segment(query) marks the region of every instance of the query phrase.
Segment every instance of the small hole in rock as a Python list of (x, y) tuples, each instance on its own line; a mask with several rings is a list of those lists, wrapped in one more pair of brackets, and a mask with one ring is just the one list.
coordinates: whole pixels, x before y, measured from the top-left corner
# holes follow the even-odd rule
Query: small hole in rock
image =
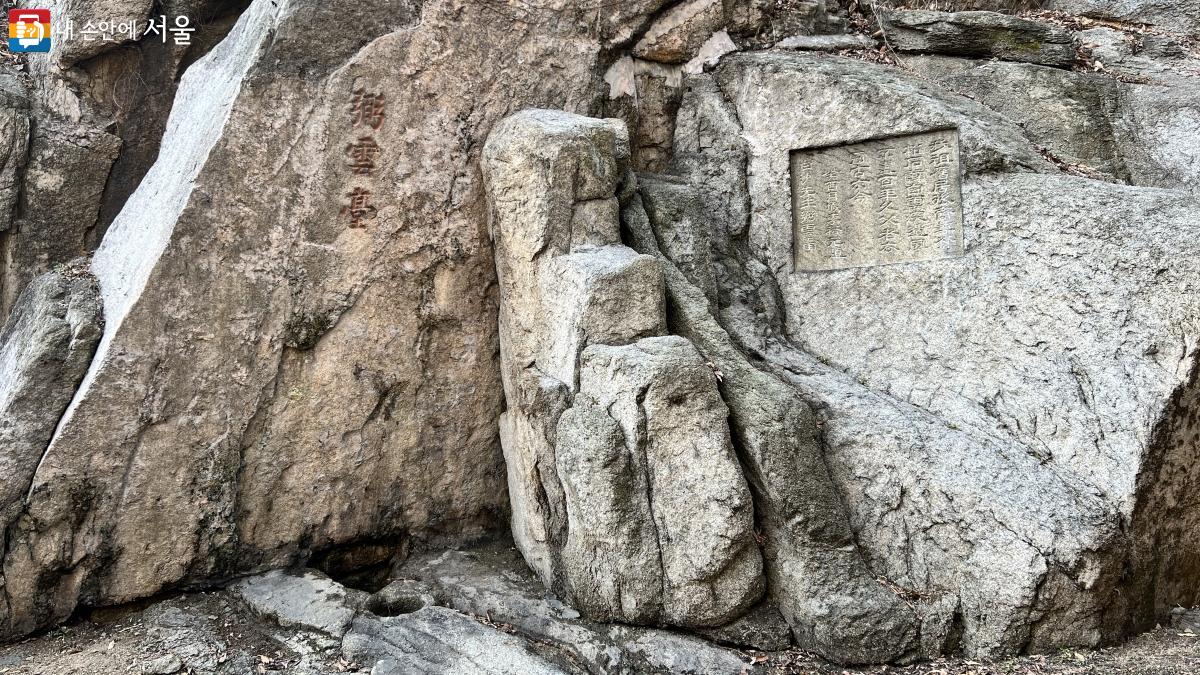
[(413, 613), (425, 607), (427, 603), (424, 599), (416, 595), (408, 595), (387, 598), (376, 595), (372, 597), (368, 602), (366, 606), (367, 611), (381, 617), (393, 617)]
[(396, 541), (370, 541), (340, 546), (334, 549), (319, 552), (310, 560), (309, 565), (323, 572), (336, 581), (347, 587), (369, 593), (375, 593), (388, 584), (393, 567), (407, 558), (408, 548), (406, 539)]

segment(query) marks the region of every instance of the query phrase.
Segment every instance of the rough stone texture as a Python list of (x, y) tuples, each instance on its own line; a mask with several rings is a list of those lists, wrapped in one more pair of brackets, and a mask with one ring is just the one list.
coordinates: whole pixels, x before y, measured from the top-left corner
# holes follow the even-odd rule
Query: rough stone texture
[(250, 0), (168, 0), (157, 10), (171, 21), (179, 15), (188, 16), (195, 30), (188, 45), (177, 45), (170, 33), (166, 42), (156, 35), (145, 35), (137, 42), (106, 51), (66, 71), (67, 89), (74, 90), (96, 125), (107, 129), (123, 140), (122, 150), (113, 165), (101, 199), (98, 219), (88, 233), (88, 245), (93, 249), (99, 244), (104, 234), (156, 159), (181, 76), (189, 66), (209, 51), (227, 35)]
[(1194, 0), (1048, 0), (1044, 8), (1100, 18), (1113, 19), (1126, 22), (1150, 24), (1164, 30), (1193, 35), (1200, 31), (1200, 4)]
[[(603, 90), (599, 75), (611, 45), (630, 40), (664, 3), (545, 3), (532, 7), (450, 0), (336, 3), (255, 1), (222, 45), (186, 70), (157, 162), (107, 233), (94, 262), (108, 319), (96, 358), (38, 469), (4, 552), (3, 636), (18, 635), (67, 618), (77, 605), (120, 602), (243, 570), (279, 567), (340, 544), (407, 534), (453, 536), (497, 526), (505, 510), (502, 459), (495, 432), (501, 401), (497, 375), (494, 282), (481, 179), (473, 167), (489, 128), (516, 107), (543, 105), (585, 111)], [(342, 150), (359, 137), (349, 106), (356, 89), (385, 96), (386, 116), (373, 137), (382, 150), (373, 176), (352, 174)], [(371, 189), (375, 217), (358, 230), (344, 211), (353, 185)], [(316, 37), (333, 47), (312, 52)], [(460, 46), (446, 59), (448, 41)]]
[[(580, 617), (577, 611), (543, 589), (540, 582), (523, 563), (519, 553), (506, 546), (494, 545), (465, 551), (449, 551), (415, 556), (400, 568), (399, 573), (429, 585), (440, 603), (457, 610), (509, 625), (531, 639), (547, 643), (564, 652), (586, 672), (598, 675), (620, 675), (650, 672), (710, 674), (739, 674), (757, 671), (737, 654), (692, 637), (657, 629), (594, 623)], [(787, 628), (784, 623), (784, 640), (786, 644)]]
[(838, 3), (825, 0), (725, 0), (728, 32), (740, 48), (751, 49), (768, 47), (787, 37), (820, 33), (844, 33), (846, 26), (843, 17), (834, 16), (831, 12), (837, 9)]
[(698, 630), (697, 634), (710, 640), (735, 647), (767, 651), (780, 651), (788, 649), (791, 644), (791, 629), (783, 616), (774, 606), (764, 603), (728, 625), (716, 628)]
[(377, 675), (393, 675), (459, 673), (466, 675), (557, 675), (568, 672), (534, 653), (533, 645), (523, 638), (507, 634), (485, 626), (455, 611), (440, 607), (428, 607), (403, 616), (382, 618), (364, 617), (355, 620), (352, 631), (343, 642), (344, 653), (356, 662), (373, 663), (371, 671)]
[(685, 181), (662, 175), (640, 174), (638, 182), (642, 205), (650, 218), (662, 225), (655, 233), (657, 246), (668, 254), (673, 263), (677, 266), (702, 289), (707, 297), (716, 300), (717, 282), (710, 233), (707, 226), (710, 216), (703, 198), (695, 186)]
[[(572, 476), (567, 463), (580, 461), (588, 446), (582, 443), (572, 449), (571, 421), (576, 411), (621, 429), (616, 448), (631, 448), (635, 468), (647, 478), (644, 486), (634, 481), (610, 481), (609, 485), (631, 486), (635, 495), (644, 491), (653, 523), (643, 525), (644, 530), (657, 533), (657, 544), (645, 560), (633, 555), (613, 562), (617, 569), (661, 567), (662, 615), (659, 621), (671, 625), (721, 625), (739, 616), (763, 591), (760, 554), (752, 536), (753, 506), (732, 447), (726, 420), (728, 412), (717, 391), (714, 374), (688, 340), (676, 336), (644, 339), (624, 347), (593, 345), (583, 350), (579, 389), (572, 407), (559, 422), (560, 477), (569, 485), (568, 477), (596, 475), (585, 462)], [(587, 561), (613, 533), (629, 529), (637, 521), (627, 517), (597, 528), (578, 528), (570, 516), (564, 558), (587, 570)], [(607, 509), (602, 501), (567, 490), (567, 514), (606, 512), (621, 514), (622, 499)], [(593, 456), (595, 470), (604, 464), (599, 453)]]
[[(102, 39), (81, 34), (86, 23), (137, 22), (139, 34), (152, 7), (143, 0), (54, 3), (49, 8), (60, 31), (69, 19), (75, 21), (73, 39), (56, 36), (51, 54), (25, 58), (33, 132), (27, 168), (21, 184), (13, 231), (0, 237), (0, 254), (7, 260), (0, 275), (0, 316), (5, 315), (29, 278), (51, 266), (94, 251), (106, 229), (155, 160), (181, 72), (223, 37), (247, 2), (240, 0), (172, 0), (154, 6), (171, 21), (178, 15), (188, 16), (196, 29), (189, 45), (176, 45), (173, 36), (148, 35), (122, 46), (129, 38)], [(17, 81), (15, 90), (26, 88)]]
[[(52, 22), (58, 24), (59, 30), (69, 22), (74, 26), (74, 36), (70, 39), (53, 39), (48, 59), (65, 66), (93, 57), (131, 39), (117, 30), (118, 25), (132, 23), (137, 25), (136, 33), (139, 37), (144, 32), (154, 0), (55, 0), (32, 2), (25, 0), (19, 4), (26, 7), (46, 8), (51, 11)], [(82, 30), (89, 21), (97, 32), (85, 35)], [(103, 32), (98, 32), (98, 25), (103, 21), (109, 28)]]
[(321, 632), (336, 638), (342, 638), (349, 629), (354, 617), (365, 601), (366, 595), (360, 591), (351, 591), (321, 574), (311, 570), (306, 570), (298, 574), (276, 571), (243, 580), (230, 587), (230, 591), (257, 613), (274, 619), (286, 627), (300, 627)]
[[(0, 242), (4, 237), (6, 231), (11, 227), (13, 214), (20, 191), (20, 173), (24, 165), (29, 138), (28, 94), (20, 75), (11, 68), (2, 68), (0, 72)], [(0, 258), (0, 269), (4, 269), (8, 263)]]
[(624, 57), (612, 66), (605, 76), (610, 85), (610, 94), (604, 105), (605, 115), (623, 120), (629, 132), (630, 140), (631, 165), (637, 171), (661, 171), (665, 169), (672, 153), (675, 119), (682, 93), (682, 76), (685, 68)]
[(1121, 88), (1120, 116), (1114, 121), (1116, 144), (1130, 172), (1131, 182), (1141, 185), (1187, 190), (1200, 197), (1200, 145), (1192, 141), (1200, 130), (1200, 61), (1192, 61), (1198, 68), (1192, 78), (1165, 78), (1145, 84), (1130, 84)]
[(145, 675), (169, 675), (179, 672), (184, 666), (182, 660), (177, 656), (173, 654), (168, 654), (146, 663), (140, 671)]
[[(1173, 294), (1178, 286), (1162, 274), (1187, 274), (1173, 257), (1187, 246), (1165, 233), (1179, 231), (1189, 204), (1175, 195), (1116, 188), (1076, 180), (1024, 177), (973, 185), (968, 189), (967, 212), (975, 214), (973, 253), (961, 263), (936, 263), (882, 280), (865, 273), (843, 283), (879, 290), (859, 296), (872, 314), (898, 317), (866, 329), (857, 308), (841, 313), (825, 300), (835, 278), (805, 278), (795, 290), (806, 304), (789, 306), (788, 334), (809, 353), (897, 401), (895, 405), (945, 422), (953, 432), (912, 442), (917, 457), (934, 452), (952, 464), (925, 475), (908, 484), (911, 468), (897, 468), (898, 457), (881, 451), (890, 441), (867, 441), (858, 423), (827, 422), (826, 431), (838, 475), (878, 476), (850, 489), (861, 537), (897, 583), (922, 588), (948, 587), (951, 568), (979, 580), (961, 591), (965, 647), (978, 651), (1042, 648), (1065, 641), (1093, 644), (1116, 637), (1131, 610), (1146, 612), (1121, 595), (1120, 567), (1169, 552), (1186, 557), (1195, 547), (1188, 536), (1164, 535), (1160, 552), (1144, 541), (1129, 559), (1123, 523), (1135, 518), (1135, 477), (1167, 450), (1147, 443), (1155, 427), (1181, 413), (1164, 406), (1179, 389), (1194, 386), (1187, 348), (1158, 358), (1145, 354), (1196, 321), (1196, 308)], [(943, 519), (936, 511), (951, 507), (964, 530), (943, 537), (937, 529), (927, 529), (927, 540), (882, 535), (883, 531), (915, 532)], [(859, 327), (852, 340), (863, 350), (854, 357), (822, 338), (844, 331), (843, 316)], [(1064, 316), (1079, 316), (1080, 329), (1067, 337), (1055, 333)], [(1184, 474), (1159, 487), (1165, 491), (1194, 489), (1193, 480)], [(1161, 569), (1159, 585), (1188, 572), (1185, 564)], [(987, 319), (944, 323), (949, 308)], [(1139, 576), (1122, 593), (1136, 597), (1152, 577)], [(937, 485), (942, 497), (928, 498), (915, 486)], [(910, 315), (882, 298), (911, 300)], [(906, 522), (899, 530), (878, 527), (894, 517)], [(1066, 263), (1054, 254), (1063, 249), (1079, 253)], [(1088, 283), (1063, 287), (1063, 278), (1084, 280)], [(802, 317), (822, 315), (820, 327)], [(935, 295), (915, 291), (926, 282)], [(1137, 318), (1125, 316), (1125, 307), (1136, 308)]]
[(950, 90), (967, 95), (1019, 124), (1029, 138), (1069, 164), (1082, 165), (1118, 180), (1128, 181), (1131, 176), (1120, 150), (1114, 127), (1118, 122), (1122, 83), (1104, 74), (1075, 72), (1030, 64), (968, 61), (949, 57), (919, 56), (905, 61), (914, 69), (936, 80)]
[(919, 3), (913, 0), (880, 0), (879, 4), (883, 6), (898, 7), (927, 7), (944, 11), (988, 11), (1008, 13), (1031, 11), (1040, 9), (1048, 0), (925, 0)]
[[(707, 77), (691, 79), (676, 137), (677, 165), (682, 172), (704, 173), (707, 212), (720, 216), (730, 234), (738, 237), (748, 226), (752, 204), (759, 212), (747, 239), (754, 257), (774, 271), (790, 269), (792, 261), (792, 209), (789, 176), (790, 152), (944, 128), (958, 128), (962, 166), (969, 172), (1006, 170), (1053, 171), (1053, 167), (1034, 150), (1019, 128), (982, 105), (892, 69), (843, 58), (779, 52), (736, 55), (725, 59), (714, 75), (718, 92)], [(894, 111), (890, 116), (878, 115), (879, 109)], [(729, 157), (728, 161), (708, 161), (716, 156)], [(829, 118), (829, 110), (841, 111), (836, 118)], [(749, 164), (740, 167), (734, 158), (741, 158)]]
[(1200, 58), (1158, 59), (1132, 56), (1129, 46), (1121, 39), (1119, 48), (1109, 41), (1096, 57), (1115, 71), (1152, 76), (1144, 82), (1123, 82), (1107, 74), (1073, 72), (1027, 64), (976, 62), (946, 57), (913, 57), (908, 65), (952, 90), (967, 95), (1020, 124), (1026, 135), (1064, 162), (1103, 174), (1119, 181), (1148, 186), (1185, 189), (1195, 192), (1200, 184), (1200, 148), (1190, 140), (1200, 131)]
[[(756, 515), (763, 530), (765, 564), (771, 596), (790, 624), (798, 645), (842, 663), (884, 662), (942, 650), (945, 645), (923, 634), (918, 618), (896, 595), (873, 578), (855, 546), (849, 523), (821, 453), (816, 422), (810, 407), (782, 382), (752, 365), (710, 314), (711, 301), (664, 256), (663, 261), (673, 314), (672, 330), (690, 339), (721, 376), (721, 393), (730, 410), (731, 426), (743, 467), (754, 492)], [(662, 256), (639, 196), (626, 207), (622, 217), (638, 250)], [(649, 195), (655, 190), (642, 188)]]
[(875, 41), (862, 34), (843, 34), (839, 35), (812, 35), (792, 36), (784, 39), (777, 43), (776, 48), (808, 51), (833, 51), (870, 49), (876, 47)]
[[(795, 37), (841, 26), (821, 2), (582, 2), (258, 0), (216, 53), (142, 41), (26, 60), (29, 75), (0, 75), (0, 214), (5, 305), (37, 270), (89, 249), (113, 222), (95, 264), (109, 317), (99, 354), (65, 417), (47, 406), (10, 451), (18, 466), (5, 496), (0, 638), (44, 628), (78, 610), (312, 559), (350, 563), (399, 540), (451, 540), (503, 524), (506, 453), (513, 526), (524, 554), (554, 591), (594, 617), (711, 628), (729, 642), (782, 645), (778, 616), (759, 634), (755, 614), (739, 618), (766, 591), (803, 646), (845, 663), (901, 660), (955, 650), (978, 655), (1095, 643), (1154, 622), (1171, 603), (1195, 601), (1195, 337), (1193, 192), (1198, 181), (1196, 67), (1187, 36), (1094, 29), (1093, 74), (1030, 65), (903, 55), (903, 63), (945, 86), (859, 60), (780, 54), (726, 55), (741, 47), (851, 43)], [(434, 605), (484, 606), (488, 593), (445, 591), (451, 579), (397, 582), (365, 604), (321, 605), (276, 577), (245, 582), (263, 611), (338, 635), (379, 670), (506, 670), (741, 672), (744, 660), (688, 635), (584, 621), (521, 573), (524, 601), (496, 600), (531, 639), (512, 636)], [(961, 138), (969, 215), (964, 259), (794, 276), (788, 152), (955, 127)], [(499, 120), (526, 106), (622, 117), (632, 130), (628, 149), (618, 124), (541, 113), (545, 128), (508, 156), (508, 213), (529, 237), (501, 254), (498, 284), (486, 224), (483, 141)], [(935, 50), (1068, 65), (1058, 32), (991, 16), (1007, 33), (936, 31), (922, 37)], [(195, 650), (143, 656), (145, 669), (217, 670), (214, 641)], [(223, 37), (243, 2), (161, 2), (163, 13), (198, 12)], [(1057, 160), (1162, 191), (1061, 178), (1035, 145)], [(144, 0), (69, 0), (63, 12), (146, 14)], [(170, 108), (176, 110), (157, 167), (121, 211), (158, 151), (158, 137)], [(367, 136), (379, 146), (372, 172), (347, 154)], [(340, 640), (299, 627), (297, 641), (341, 653)], [(87, 357), (79, 365), (56, 392), (64, 407)], [(384, 97), (352, 117), (354, 92)], [(639, 48), (662, 50), (665, 65), (631, 57)], [(507, 304), (502, 345), (494, 321), (503, 294)], [(370, 190), (370, 205), (350, 203), (352, 189)], [(249, 651), (226, 670), (254, 668)], [(315, 656), (296, 672), (323, 672)], [(629, 168), (678, 174), (633, 177)]]
[(374, 593), (366, 601), (366, 610), (379, 616), (393, 616), (414, 612), (423, 607), (428, 607), (437, 604), (437, 598), (433, 595), (434, 591), (433, 585), (425, 582), (411, 579), (397, 579)]
[[(264, 666), (307, 675), (327, 674), (354, 664), (365, 673), (511, 673), (544, 672), (601, 675), (636, 675), (649, 672), (685, 675), (747, 675), (765, 672), (744, 655), (697, 638), (664, 630), (588, 622), (546, 590), (509, 543), (494, 543), (461, 550), (417, 554), (394, 571), (398, 578), (371, 596), (345, 587), (314, 571), (274, 572), (241, 580), (224, 591), (176, 598), (147, 610), (143, 619), (142, 671), (169, 663), (204, 674), (240, 675), (254, 671), (263, 655), (274, 661)], [(755, 635), (783, 621), (759, 608), (743, 623)], [(108, 623), (131, 612), (127, 608), (94, 613), (93, 620)], [(251, 652), (252, 664), (245, 666), (246, 642), (259, 652)]]
[(1146, 79), (1152, 82), (1173, 74), (1181, 74), (1193, 76), (1200, 74), (1200, 55), (1185, 45), (1182, 40), (1163, 35), (1129, 32), (1108, 27), (1096, 27), (1076, 33), (1081, 45), (1101, 67), (1103, 72), (1126, 77), (1131, 80)]
[(909, 262), (963, 255), (959, 143), (957, 131), (948, 129), (832, 147), (795, 150), (790, 153), (789, 177), (793, 210), (793, 243), (794, 271), (813, 271)]
[(935, 53), (964, 56), (988, 57), (1060, 67), (1070, 67), (1076, 59), (1076, 44), (1071, 33), (1055, 25), (992, 12), (961, 12), (953, 13), (919, 10), (887, 12), (882, 19), (887, 42), (892, 48), (902, 52)]
[[(158, 663), (182, 663), (179, 672), (195, 675), (247, 675), (260, 672), (296, 675), (333, 675), (340, 672), (369, 672), (377, 663), (373, 660), (356, 661), (342, 652), (342, 642), (303, 628), (285, 628), (253, 614), (225, 591), (179, 594), (141, 606), (94, 611), (50, 633), (0, 647), (0, 667), (14, 673), (130, 675)], [(778, 653), (740, 653), (666, 631), (612, 626), (613, 634), (642, 637), (622, 642), (637, 654), (605, 641), (595, 642), (614, 659), (609, 666), (592, 665), (552, 638), (536, 637), (539, 628), (578, 626), (581, 622), (557, 619), (550, 606), (571, 612), (546, 593), (512, 549), (505, 558), (512, 567), (485, 559), (472, 566), (483, 573), (479, 575), (456, 561), (476, 559), (481, 551), (474, 549), (459, 558), (441, 558), (440, 575), (451, 595), (461, 591), (459, 603), (491, 608), (471, 613), (482, 625), (529, 638), (537, 652), (569, 673), (593, 675), (642, 675), (646, 673), (761, 675), (789, 672), (841, 674), (844, 669), (795, 650)], [(1066, 675), (1088, 670), (1098, 673), (1192, 673), (1200, 661), (1200, 650), (1195, 639), (1195, 622), (1184, 618), (1173, 628), (1167, 626), (1122, 645), (1098, 653), (1080, 649), (1061, 649), (1054, 653), (986, 661), (958, 656), (907, 667), (889, 667), (888, 673), (911, 675), (933, 671), (1039, 671)], [(508, 622), (511, 615), (523, 620)]]
[(17, 513), (62, 413), (68, 405), (86, 371), (102, 331), (101, 306), (94, 279), (83, 270), (85, 263), (40, 275), (22, 294), (0, 335), (0, 471), (5, 478), (0, 494), (0, 519), (7, 527)]
[(594, 619), (690, 626), (725, 624), (755, 602), (762, 594), (761, 559), (753, 538), (750, 496), (733, 454), (715, 379), (685, 339), (645, 339), (665, 333), (666, 319), (661, 272), (655, 260), (619, 245), (618, 180), (627, 176), (628, 140), (621, 123), (535, 109), (514, 115), (496, 128), (486, 144), (484, 165), (491, 203), (501, 303), (500, 322), (502, 368), (508, 407), (500, 422), (517, 545), (545, 583)]
[(632, 48), (632, 54), (638, 58), (665, 63), (681, 64), (691, 60), (705, 41), (725, 24), (725, 0), (687, 0), (671, 8), (656, 19), (646, 32)]
[[(958, 646), (969, 654), (1040, 650), (1063, 644), (1097, 644), (1150, 621), (1173, 602), (1192, 604), (1195, 510), (1182, 496), (1197, 488), (1196, 475), (1184, 458), (1194, 450), (1192, 411), (1197, 396), (1194, 336), (1200, 312), (1186, 281), (1196, 275), (1187, 215), (1196, 204), (1183, 193), (1030, 173), (1046, 166), (1029, 160), (1019, 129), (971, 101), (933, 92), (915, 80), (840, 59), (748, 54), (726, 59), (713, 76), (689, 79), (677, 129), (677, 168), (707, 199), (719, 294), (716, 315), (733, 340), (817, 409), (826, 459), (870, 567), (915, 603), (921, 616), (920, 647), (940, 651)], [(793, 274), (789, 271), (791, 207), (785, 169), (789, 150), (933, 128), (954, 116), (962, 138), (967, 255), (959, 259), (820, 274)], [(670, 329), (689, 337), (725, 374), (723, 393), (738, 427), (728, 372), (693, 325), (716, 335), (698, 287), (667, 267), (666, 277), (676, 319)], [(857, 114), (866, 90), (874, 105), (898, 111), (885, 119)], [(790, 611), (774, 576), (770, 582), (784, 615)], [(653, 245), (652, 234), (642, 236), (639, 251)]]
[(90, 253), (87, 236), (97, 217), (101, 198), (112, 165), (121, 146), (120, 138), (99, 130), (42, 120), (33, 129), (18, 208), (20, 214), (3, 238), (4, 274), (0, 281), (0, 317), (8, 314), (18, 295), (32, 278), (54, 266)]
[[(464, 673), (485, 674), (570, 673), (535, 652), (535, 645), (521, 636), (507, 634), (451, 609), (435, 605), (431, 596), (418, 603), (397, 602), (401, 586), (411, 589), (422, 582), (398, 581), (373, 596), (345, 587), (310, 569), (297, 573), (274, 572), (246, 579), (232, 586), (228, 592), (242, 601), (253, 611), (301, 634), (317, 633), (316, 644), (340, 647), (342, 668), (353, 662), (373, 673)], [(425, 584), (423, 590), (431, 590), (433, 585)]]

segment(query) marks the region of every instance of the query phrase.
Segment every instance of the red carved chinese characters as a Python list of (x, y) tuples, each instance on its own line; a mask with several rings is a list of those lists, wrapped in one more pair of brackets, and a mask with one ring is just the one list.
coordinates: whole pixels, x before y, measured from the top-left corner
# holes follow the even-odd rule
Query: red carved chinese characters
[(355, 174), (367, 176), (371, 176), (376, 168), (375, 161), (380, 152), (380, 148), (372, 137), (362, 137), (347, 146), (346, 151), (350, 159), (350, 168)]
[[(362, 128), (379, 131), (386, 118), (386, 99), (384, 94), (370, 91), (362, 87), (353, 90), (350, 103), (351, 129)], [(355, 175), (369, 178), (374, 177), (381, 154), (381, 148), (369, 131), (347, 145), (345, 150), (350, 171)], [(365, 187), (355, 186), (346, 196), (349, 202), (341, 208), (341, 213), (349, 218), (349, 228), (354, 229), (366, 229), (367, 221), (376, 217), (377, 209), (371, 202), (373, 193)]]
[(376, 212), (375, 206), (370, 204), (372, 193), (362, 188), (354, 188), (348, 195), (350, 203), (342, 208), (342, 213), (349, 216), (351, 229), (365, 229), (366, 225), (365, 221), (374, 217)]
[(351, 103), (351, 110), (354, 127), (367, 126), (375, 130), (379, 130), (386, 116), (386, 100), (384, 95), (380, 93), (372, 93), (360, 88), (353, 92)]

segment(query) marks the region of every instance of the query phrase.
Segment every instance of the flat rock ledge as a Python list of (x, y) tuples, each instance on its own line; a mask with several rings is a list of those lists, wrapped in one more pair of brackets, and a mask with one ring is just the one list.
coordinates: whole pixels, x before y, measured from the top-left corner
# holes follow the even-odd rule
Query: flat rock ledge
[(1075, 61), (1077, 47), (1074, 37), (1066, 30), (1054, 25), (999, 13), (986, 11), (946, 12), (918, 10), (898, 10), (885, 13), (882, 24), (888, 45), (899, 52), (936, 53), (1026, 62), (1068, 69)]

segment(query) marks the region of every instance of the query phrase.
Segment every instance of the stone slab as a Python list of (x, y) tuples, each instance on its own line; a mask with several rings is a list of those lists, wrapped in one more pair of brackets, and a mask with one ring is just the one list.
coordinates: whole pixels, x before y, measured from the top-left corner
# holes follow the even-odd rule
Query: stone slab
[(790, 158), (795, 272), (822, 271), (955, 257), (963, 254), (959, 143), (957, 130), (948, 129), (846, 145), (793, 151)]

